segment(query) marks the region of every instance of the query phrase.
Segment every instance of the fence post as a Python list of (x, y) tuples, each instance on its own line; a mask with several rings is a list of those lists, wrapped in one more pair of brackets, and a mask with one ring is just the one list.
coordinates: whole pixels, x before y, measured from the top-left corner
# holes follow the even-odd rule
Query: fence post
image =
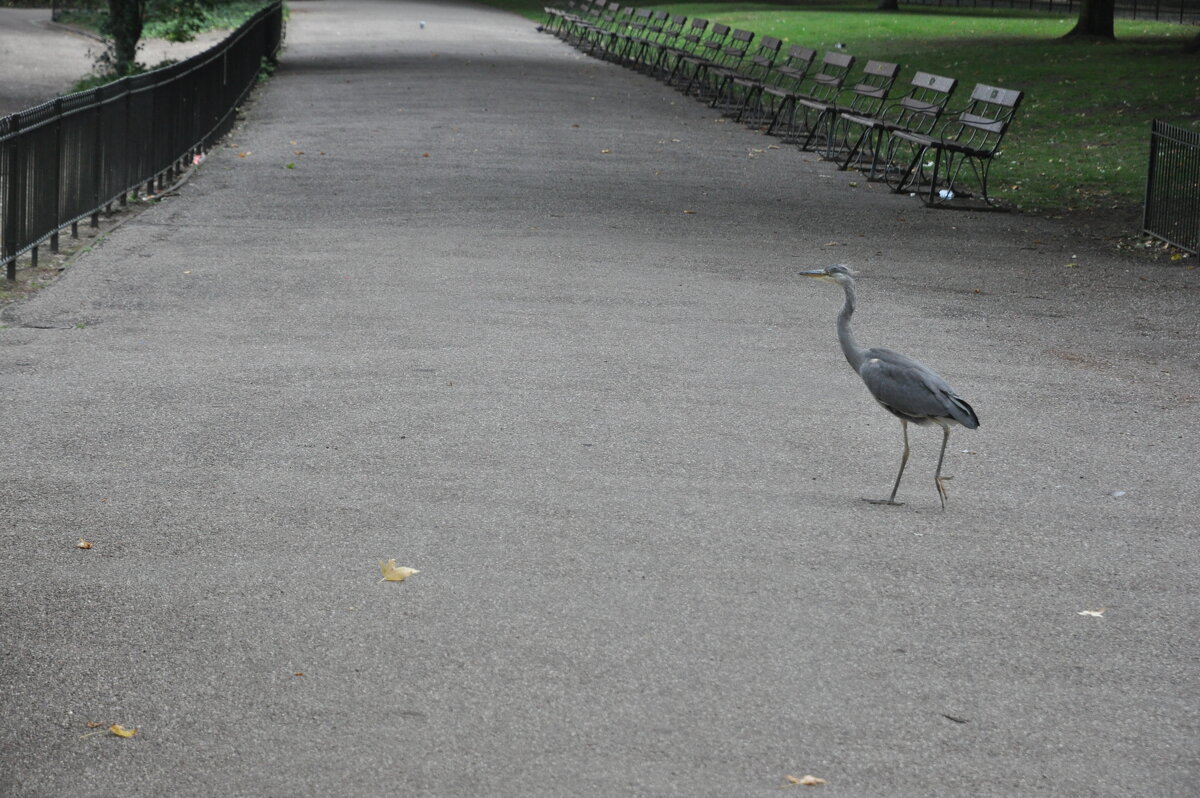
[(59, 250), (59, 232), (61, 228), (61, 198), (60, 193), (62, 180), (63, 162), (63, 139), (62, 124), (63, 102), (59, 96), (54, 102), (54, 108), (55, 120), (54, 125), (55, 135), (54, 184), (52, 192), (54, 207), (55, 228), (50, 239), (50, 251), (56, 254)]
[(1143, 208), (1142, 231), (1150, 230), (1152, 214), (1152, 207), (1154, 200), (1155, 175), (1158, 145), (1158, 119), (1153, 119), (1151, 123), (1151, 131), (1148, 170), (1147, 174), (1145, 198)]
[(122, 154), (122, 172), (119, 182), (121, 193), (119, 203), (120, 207), (127, 207), (130, 181), (131, 168), (130, 146), (129, 142), (133, 141), (131, 130), (131, 113), (133, 91), (132, 86), (133, 81), (131, 79), (125, 88), (124, 105), (124, 132)]
[(8, 281), (16, 281), (16, 252), (18, 240), (19, 199), (21, 194), (18, 175), (19, 159), (17, 138), (16, 134), (20, 128), (20, 118), (17, 113), (8, 117), (9, 142), (3, 153), (5, 161), (8, 178), (4, 209), (4, 233), (3, 240), (0, 244), (0, 256), (8, 260), (6, 274)]
[(93, 143), (94, 147), (93, 158), (93, 190), (92, 205), (94, 209), (90, 221), (90, 226), (98, 229), (99, 223), (101, 196), (100, 197), (103, 174), (103, 169), (101, 119), (103, 111), (104, 86), (99, 86), (94, 91), (94, 111), (93, 118), (94, 128)]

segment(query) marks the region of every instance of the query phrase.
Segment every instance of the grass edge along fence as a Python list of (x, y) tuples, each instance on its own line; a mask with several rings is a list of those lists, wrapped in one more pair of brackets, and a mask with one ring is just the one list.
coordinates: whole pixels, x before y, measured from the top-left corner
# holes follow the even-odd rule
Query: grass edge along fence
[(37, 247), (49, 239), (52, 251), (57, 251), (59, 231), (90, 216), (97, 225), (100, 210), (118, 200), (122, 205), (143, 186), (152, 194), (155, 179), (162, 185), (231, 128), (235, 110), (256, 83), (264, 58), (275, 61), (283, 38), (283, 2), (274, 2), (255, 14), (219, 44), (182, 62), (85, 91), (60, 97), (0, 119), (0, 259), (9, 281), (15, 280), (17, 258), (31, 251), (36, 265)]
[(1193, 254), (1200, 254), (1200, 133), (1155, 119), (1152, 123), (1150, 157), (1143, 217), (1143, 232)]

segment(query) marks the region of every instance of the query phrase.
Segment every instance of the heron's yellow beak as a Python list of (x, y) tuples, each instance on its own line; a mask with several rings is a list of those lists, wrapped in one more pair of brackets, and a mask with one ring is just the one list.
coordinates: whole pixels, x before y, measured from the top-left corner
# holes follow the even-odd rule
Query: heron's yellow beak
[(827, 272), (823, 269), (814, 269), (812, 270), (805, 270), (798, 272), (802, 276), (828, 280), (829, 278)]

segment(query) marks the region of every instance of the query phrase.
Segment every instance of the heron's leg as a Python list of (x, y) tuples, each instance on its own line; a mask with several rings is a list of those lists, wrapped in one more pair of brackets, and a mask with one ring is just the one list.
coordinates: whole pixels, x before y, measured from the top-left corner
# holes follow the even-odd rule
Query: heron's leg
[(875, 504), (883, 504), (899, 506), (904, 502), (896, 502), (895, 499), (902, 476), (909, 456), (910, 450), (907, 432), (907, 422), (904, 418), (899, 420), (902, 425), (902, 430), (904, 446), (898, 474), (889, 498), (876, 500), (866, 499), (866, 501)]
[(952, 477), (941, 477), (941, 470), (950, 432), (950, 426), (948, 424), (942, 425), (943, 431), (943, 441), (935, 475), (935, 482), (941, 502), (941, 506), (944, 511), (945, 508), (947, 494), (944, 482)]

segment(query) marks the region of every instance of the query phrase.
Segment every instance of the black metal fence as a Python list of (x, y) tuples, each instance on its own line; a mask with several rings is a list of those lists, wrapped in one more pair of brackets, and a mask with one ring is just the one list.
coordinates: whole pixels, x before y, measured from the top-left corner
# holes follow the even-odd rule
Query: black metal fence
[(101, 209), (136, 194), (144, 184), (149, 194), (156, 179), (161, 183), (185, 167), (195, 155), (207, 149), (233, 125), (236, 108), (256, 82), (264, 59), (275, 59), (284, 35), (281, 1), (263, 8), (216, 47), (176, 64), (87, 91), (59, 97), (41, 105), (0, 118), (0, 260), (10, 281), (16, 278), (16, 258), (31, 251), (36, 263), (37, 247), (49, 239), (51, 250), (57, 250), (59, 231), (91, 216), (95, 222)]
[[(1141, 19), (1183, 24), (1200, 24), (1200, 0), (1116, 0), (1114, 13), (1117, 18)], [(922, 5), (960, 7), (1003, 8), (1048, 12), (1068, 16), (1078, 16), (1082, 0), (900, 0), (902, 5)]]
[(1155, 119), (1152, 124), (1149, 171), (1143, 217), (1143, 232), (1195, 254), (1200, 254), (1200, 132), (1190, 130)]

